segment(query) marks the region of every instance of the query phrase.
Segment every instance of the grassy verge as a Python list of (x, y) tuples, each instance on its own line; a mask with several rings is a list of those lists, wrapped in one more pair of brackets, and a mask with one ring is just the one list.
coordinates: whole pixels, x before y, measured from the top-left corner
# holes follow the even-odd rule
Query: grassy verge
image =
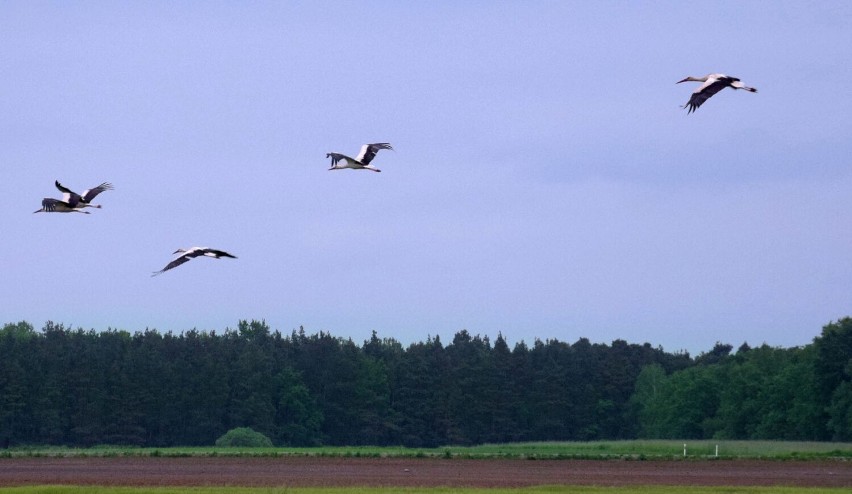
[(849, 489), (835, 488), (753, 487), (662, 487), (658, 486), (624, 487), (547, 486), (513, 489), (503, 488), (488, 489), (478, 488), (283, 488), (201, 487), (111, 487), (89, 486), (29, 486), (23, 487), (0, 488), (0, 494), (284, 494), (387, 494), (396, 493), (419, 494), (444, 494), (448, 493), (469, 494), (518, 494), (522, 493), (545, 494), (770, 494), (831, 494), (846, 493)]
[(114, 456), (151, 457), (201, 457), (224, 456), (269, 457), (292, 456), (435, 458), (458, 458), (487, 459), (491, 458), (522, 459), (682, 459), (686, 443), (686, 458), (695, 459), (719, 458), (724, 459), (825, 459), (829, 458), (852, 459), (852, 443), (764, 441), (634, 441), (556, 442), (516, 443), (470, 446), (449, 446), (437, 448), (419, 448), (352, 446), (304, 448), (236, 448), (200, 447), (145, 448), (113, 446), (99, 446), (83, 449), (59, 447), (22, 447), (0, 450), (0, 458), (5, 457), (110, 457)]

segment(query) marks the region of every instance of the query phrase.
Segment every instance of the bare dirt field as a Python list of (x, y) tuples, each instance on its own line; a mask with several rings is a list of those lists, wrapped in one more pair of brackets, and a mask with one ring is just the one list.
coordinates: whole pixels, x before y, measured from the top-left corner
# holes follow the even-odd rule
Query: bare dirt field
[(505, 460), (362, 458), (294, 457), (270, 458), (184, 458), (116, 457), (112, 458), (0, 458), (0, 486), (47, 484), (151, 486), (436, 486), (515, 487), (538, 485), (587, 485), (610, 486), (640, 485), (773, 486), (777, 485), (796, 486), (852, 487), (852, 461), (770, 461), (748, 460), (726, 461), (522, 460)]

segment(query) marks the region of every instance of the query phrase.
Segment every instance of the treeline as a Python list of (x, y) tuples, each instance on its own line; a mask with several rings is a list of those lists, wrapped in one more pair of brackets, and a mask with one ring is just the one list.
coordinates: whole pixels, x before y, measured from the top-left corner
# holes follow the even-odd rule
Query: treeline
[(581, 339), (572, 344), (553, 340), (508, 346), (501, 334), (494, 341), (460, 330), (446, 346), (437, 336), (404, 348), (399, 342), (375, 335), (361, 345), (322, 332), (308, 336), (302, 329), (288, 335), (272, 330), (262, 321), (240, 321), (236, 330), (174, 333), (74, 330), (49, 322), (38, 332), (28, 323), (6, 324), (0, 332), (0, 446), (47, 444), (77, 446), (112, 444), (151, 446), (208, 445), (229, 429), (248, 426), (269, 436), (276, 445), (404, 445), (413, 447), (537, 440), (584, 440), (647, 437), (719, 438), (852, 439), (852, 319), (827, 326), (811, 346), (789, 349), (741, 347), (734, 355), (725, 344), (697, 357), (617, 340), (606, 346)]
[(821, 440), (852, 441), (852, 319), (846, 318), (824, 327), (821, 336), (814, 339), (813, 344), (798, 348), (783, 349), (766, 346), (751, 348), (744, 343), (733, 356), (730, 345), (717, 344), (713, 351), (698, 358), (693, 366), (672, 374), (654, 364), (644, 368), (638, 377), (632, 405), (637, 411), (640, 427), (638, 436), (653, 438), (684, 438)]

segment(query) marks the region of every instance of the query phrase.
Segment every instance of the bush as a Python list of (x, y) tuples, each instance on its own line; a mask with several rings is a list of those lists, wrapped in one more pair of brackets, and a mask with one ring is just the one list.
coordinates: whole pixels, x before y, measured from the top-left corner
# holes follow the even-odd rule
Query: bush
[(271, 440), (263, 434), (246, 427), (241, 427), (230, 430), (216, 440), (215, 445), (218, 447), (272, 447), (273, 445)]

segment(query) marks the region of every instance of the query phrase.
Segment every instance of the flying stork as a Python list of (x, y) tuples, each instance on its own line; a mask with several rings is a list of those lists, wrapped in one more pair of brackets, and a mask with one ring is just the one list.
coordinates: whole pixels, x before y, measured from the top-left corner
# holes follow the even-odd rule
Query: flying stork
[(736, 90), (741, 89), (751, 92), (757, 92), (757, 89), (743, 85), (738, 78), (727, 76), (723, 74), (714, 73), (701, 77), (695, 77), (689, 76), (678, 82), (679, 83), (690, 81), (703, 82), (701, 86), (694, 91), (689, 101), (682, 107), (689, 108), (688, 113), (692, 113), (708, 99), (726, 87), (730, 87)]
[(327, 153), (327, 158), (331, 157), (331, 170), (348, 168), (355, 169), (365, 169), (377, 172), (382, 171), (369, 164), (375, 157), (379, 150), (386, 149), (393, 150), (392, 146), (388, 143), (373, 143), (363, 145), (357, 158), (354, 159), (348, 156), (336, 152)]
[(224, 257), (235, 258), (237, 257), (227, 252), (206, 247), (194, 247), (187, 249), (178, 249), (172, 254), (182, 254), (170, 262), (161, 270), (153, 273), (152, 277), (183, 264), (196, 257), (203, 256), (211, 257), (217, 259)]
[(89, 203), (99, 194), (104, 191), (113, 189), (112, 184), (105, 182), (96, 187), (85, 190), (82, 195), (76, 193), (65, 187), (56, 180), (55, 185), (57, 189), (63, 192), (63, 199), (44, 198), (42, 202), (42, 208), (33, 213), (42, 212), (77, 212), (89, 214), (88, 212), (80, 210), (87, 207), (101, 208), (101, 205), (93, 205)]

